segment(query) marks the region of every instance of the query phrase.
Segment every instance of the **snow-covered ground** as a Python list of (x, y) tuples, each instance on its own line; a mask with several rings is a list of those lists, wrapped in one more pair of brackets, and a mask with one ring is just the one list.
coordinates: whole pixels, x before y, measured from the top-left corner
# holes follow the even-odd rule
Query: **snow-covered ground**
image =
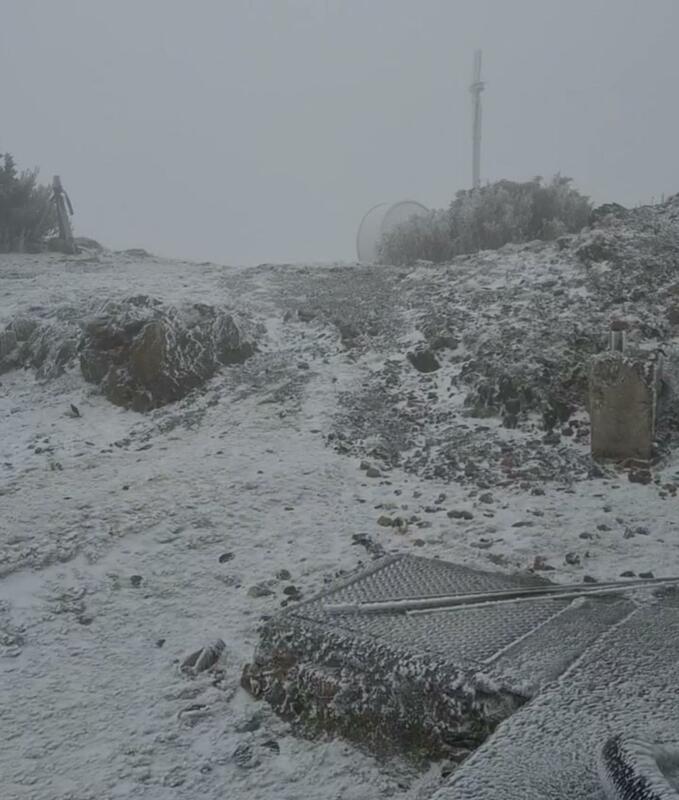
[[(241, 668), (252, 657), (261, 618), (279, 609), (291, 584), (309, 597), (338, 574), (372, 558), (354, 536), (389, 551), (441, 557), (487, 569), (527, 569), (539, 558), (555, 568), (548, 575), (556, 580), (615, 579), (625, 570), (679, 575), (679, 500), (661, 486), (679, 479), (679, 458), (663, 462), (659, 484), (632, 484), (623, 473), (603, 478), (544, 482), (538, 494), (509, 481), (492, 486), (490, 499), (473, 483), (427, 479), (398, 465), (382, 469), (382, 477), (369, 478), (351, 447), (343, 454), (332, 436), (351, 396), (361, 398), (376, 372), (390, 359), (404, 364), (403, 382), (409, 391), (431, 391), (405, 359), (405, 351), (421, 339), (413, 309), (393, 303), (394, 286), (384, 278), (382, 306), (391, 310), (374, 345), (347, 351), (335, 328), (319, 318), (305, 323), (288, 312), (307, 303), (306, 282), (323, 282), (322, 299), (332, 307), (334, 286), (342, 303), (358, 309), (365, 296), (350, 300), (351, 268), (268, 266), (246, 270), (107, 254), (95, 259), (0, 255), (0, 328), (18, 313), (48, 316), (60, 309), (143, 293), (171, 302), (183, 300), (225, 304), (263, 325), (259, 354), (241, 366), (226, 369), (200, 393), (144, 416), (114, 407), (84, 382), (77, 368), (43, 383), (29, 369), (0, 375), (0, 703), (0, 796), (9, 800), (196, 799), (300, 800), (430, 796), (441, 783), (440, 765), (422, 773), (398, 757), (382, 762), (340, 741), (308, 741), (292, 736), (287, 726), (238, 688)], [(177, 669), (184, 655), (218, 637), (226, 642), (223, 673), (186, 677)], [(486, 432), (510, 442), (526, 433), (501, 428), (497, 420), (485, 420), (477, 438)], [(397, 514), (411, 520), (406, 529), (377, 525), (379, 517)], [(429, 281), (435, 269), (399, 272), (402, 281)], [(436, 374), (441, 387), (459, 367), (459, 358)], [(461, 389), (436, 402), (461, 409)], [(586, 455), (586, 442), (567, 442), (572, 452)], [(472, 519), (451, 518), (444, 511), (471, 511)], [(377, 291), (367, 302), (378, 317)], [(447, 424), (470, 426), (462, 415)], [(81, 417), (68, 414), (73, 403)]]

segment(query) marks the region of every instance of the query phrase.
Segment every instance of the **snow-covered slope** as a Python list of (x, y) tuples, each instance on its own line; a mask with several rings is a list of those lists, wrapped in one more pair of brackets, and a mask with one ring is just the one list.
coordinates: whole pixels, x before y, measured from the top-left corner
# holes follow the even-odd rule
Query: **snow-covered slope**
[[(183, 401), (142, 415), (113, 406), (83, 380), (76, 363), (46, 380), (29, 369), (0, 374), (0, 701), (4, 746), (0, 754), (1, 795), (8, 798), (277, 798), (427, 797), (440, 785), (440, 765), (422, 773), (398, 758), (381, 763), (339, 741), (304, 741), (238, 688), (241, 665), (250, 659), (261, 619), (381, 552), (411, 552), (504, 571), (550, 566), (555, 580), (614, 579), (625, 571), (679, 574), (679, 460), (666, 448), (651, 485), (631, 484), (624, 472), (592, 470), (580, 383), (564, 381), (600, 342), (610, 317), (631, 319), (633, 337), (652, 347), (677, 333), (670, 320), (678, 284), (670, 206), (649, 213), (661, 230), (654, 234), (636, 217), (553, 245), (534, 244), (413, 269), (268, 265), (246, 270), (105, 253), (96, 257), (0, 256), (0, 329), (21, 314), (60, 324), (104, 301), (144, 293), (168, 303), (202, 302), (231, 308), (259, 330), (259, 353), (244, 364), (230, 367)], [(218, 671), (189, 677), (178, 670), (185, 655), (218, 637), (227, 644)], [(496, 394), (508, 375), (520, 404), (509, 428)], [(406, 353), (433, 346), (441, 369), (421, 374)], [(545, 424), (562, 402), (571, 414), (545, 437)]]

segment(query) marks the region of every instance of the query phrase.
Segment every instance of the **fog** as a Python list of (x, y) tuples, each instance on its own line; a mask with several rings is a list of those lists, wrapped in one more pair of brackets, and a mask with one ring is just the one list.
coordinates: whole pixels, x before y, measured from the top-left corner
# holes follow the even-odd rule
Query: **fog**
[(75, 206), (75, 231), (115, 248), (141, 246), (164, 255), (230, 263), (353, 260), (356, 228), (364, 211), (377, 202), (413, 198), (429, 206), (443, 206), (471, 181), (470, 81), (474, 48), (483, 48), (485, 78), (482, 181), (564, 173), (597, 202), (646, 203), (679, 190), (677, 79), (679, 75), (679, 3), (672, 0), (358, 0), (2, 0), (0, 7), (0, 151), (11, 151), (22, 167), (40, 166), (43, 180), (60, 173)]

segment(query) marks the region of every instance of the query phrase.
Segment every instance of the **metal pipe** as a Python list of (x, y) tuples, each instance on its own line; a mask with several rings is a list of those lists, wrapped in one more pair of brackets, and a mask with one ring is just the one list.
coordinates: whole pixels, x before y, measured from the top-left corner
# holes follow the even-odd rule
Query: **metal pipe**
[(630, 589), (654, 586), (673, 585), (679, 583), (679, 577), (669, 578), (642, 579), (630, 581), (595, 584), (559, 585), (552, 584), (545, 586), (455, 595), (445, 595), (401, 598), (370, 602), (326, 604), (323, 608), (329, 615), (384, 613), (409, 613), (470, 607), (502, 602), (513, 602), (538, 598), (580, 597), (581, 596), (614, 593)]

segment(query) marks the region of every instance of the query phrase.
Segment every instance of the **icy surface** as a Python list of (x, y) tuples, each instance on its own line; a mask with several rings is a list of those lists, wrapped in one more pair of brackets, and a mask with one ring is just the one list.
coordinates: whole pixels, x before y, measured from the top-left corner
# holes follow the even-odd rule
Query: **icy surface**
[[(252, 658), (261, 617), (279, 611), (291, 583), (307, 598), (376, 552), (413, 553), (504, 572), (547, 563), (555, 580), (614, 579), (627, 570), (679, 575), (678, 501), (665, 486), (679, 478), (679, 464), (670, 457), (658, 467), (659, 484), (632, 484), (612, 470), (596, 480), (587, 479), (587, 439), (563, 439), (558, 447), (543, 445), (537, 418), (526, 417), (518, 429), (503, 428), (497, 418), (470, 419), (461, 414), (469, 387), (458, 378), (466, 358), (476, 357), (477, 342), (466, 338), (432, 377), (418, 374), (405, 354), (424, 340), (419, 326), (433, 295), (460, 279), (455, 301), (461, 329), (480, 303), (486, 333), (498, 337), (504, 321), (502, 291), (508, 277), (515, 289), (511, 304), (522, 304), (521, 286), (571, 280), (572, 258), (553, 247), (540, 253), (511, 252), (461, 261), (459, 278), (446, 268), (366, 270), (354, 267), (268, 266), (247, 270), (108, 254), (95, 258), (0, 256), (0, 328), (24, 314), (56, 320), (58, 310), (144, 293), (166, 302), (217, 302), (262, 325), (261, 352), (246, 364), (222, 371), (202, 392), (144, 416), (115, 408), (84, 382), (76, 367), (46, 382), (29, 369), (0, 374), (0, 696), (3, 742), (0, 754), (0, 796), (13, 800), (129, 798), (299, 798), (428, 797), (441, 783), (438, 766), (422, 774), (396, 759), (383, 763), (339, 741), (304, 741), (237, 687), (242, 666)], [(178, 670), (183, 659), (218, 638), (226, 643), (217, 669), (190, 677)], [(458, 463), (473, 464), (460, 480), (424, 479), (446, 443), (456, 448)], [(532, 477), (524, 488), (510, 466), (507, 449), (526, 454), (552, 481)], [(381, 402), (385, 378), (392, 379), (402, 413)], [(382, 454), (386, 443), (403, 442), (401, 466)], [(405, 518), (399, 528), (376, 523), (384, 516)], [(365, 457), (382, 476), (370, 478), (360, 467)], [(655, 313), (642, 300), (644, 320)], [(542, 288), (546, 308), (552, 288)]]
[[(617, 735), (636, 736), (651, 744), (675, 740), (679, 724), (679, 682), (675, 665), (679, 656), (679, 606), (671, 602), (645, 605), (615, 626), (550, 688), (500, 726), (496, 734), (469, 759), (452, 779), (450, 785), (436, 794), (433, 800), (562, 800), (607, 800), (606, 783), (600, 777), (599, 756), (610, 737)], [(628, 761), (650, 776), (649, 787), (662, 783), (659, 769), (655, 776), (641, 751), (626, 753)], [(656, 794), (638, 791), (614, 796), (643, 800), (674, 796), (674, 792), (660, 791)], [(669, 761), (661, 751), (656, 754), (667, 772)]]

